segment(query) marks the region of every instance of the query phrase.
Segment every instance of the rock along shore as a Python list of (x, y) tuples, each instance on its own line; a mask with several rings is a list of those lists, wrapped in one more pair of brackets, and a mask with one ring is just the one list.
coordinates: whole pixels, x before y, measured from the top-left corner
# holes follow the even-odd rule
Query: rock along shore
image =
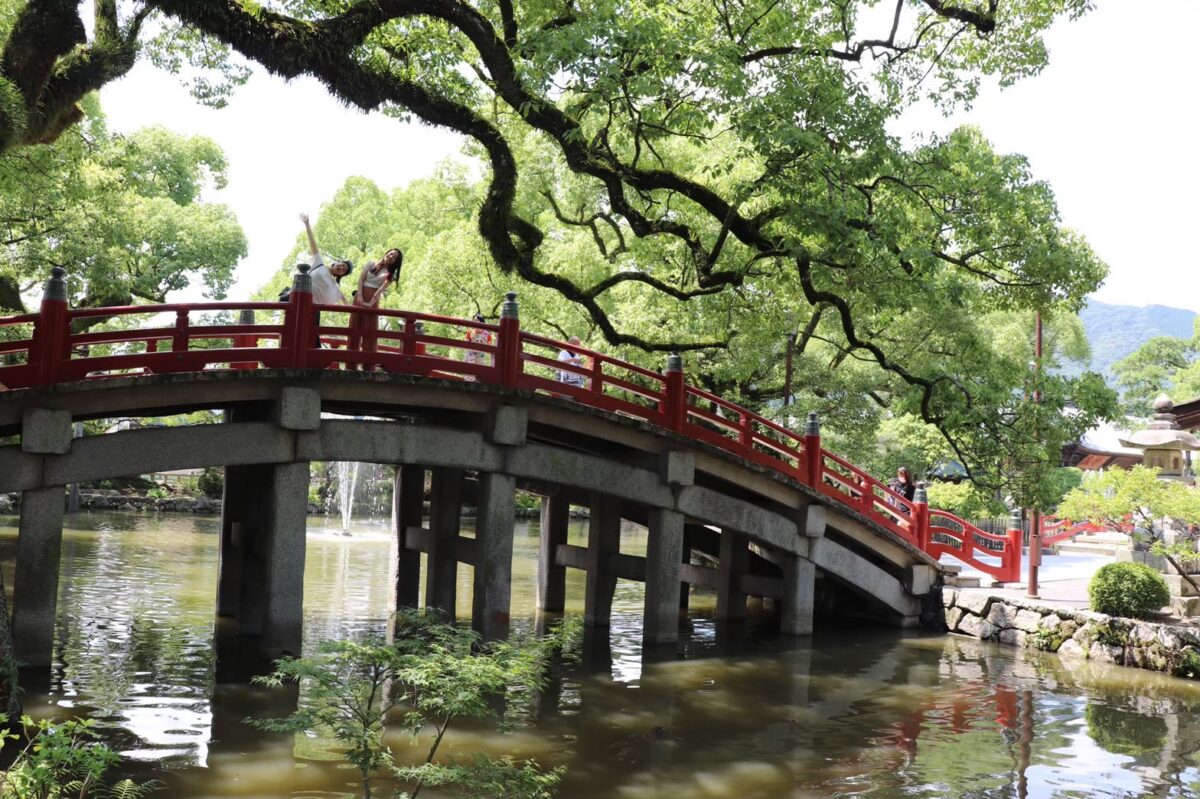
[(1066, 659), (1086, 659), (1162, 672), (1191, 679), (1200, 679), (1200, 627), (1116, 617), (1041, 603), (1033, 600), (946, 589), (943, 598), (946, 626), (950, 632), (988, 641), (1056, 653)]

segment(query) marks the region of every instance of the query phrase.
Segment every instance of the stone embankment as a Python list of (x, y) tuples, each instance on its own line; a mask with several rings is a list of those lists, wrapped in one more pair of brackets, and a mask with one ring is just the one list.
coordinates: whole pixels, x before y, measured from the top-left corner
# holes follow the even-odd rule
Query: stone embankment
[(946, 625), (949, 631), (979, 639), (1059, 654), (1066, 659), (1084, 659), (1157, 671), (1200, 680), (1200, 628), (1172, 623), (1131, 619), (1043, 604), (1033, 600), (997, 596), (982, 592), (945, 589), (943, 596)]

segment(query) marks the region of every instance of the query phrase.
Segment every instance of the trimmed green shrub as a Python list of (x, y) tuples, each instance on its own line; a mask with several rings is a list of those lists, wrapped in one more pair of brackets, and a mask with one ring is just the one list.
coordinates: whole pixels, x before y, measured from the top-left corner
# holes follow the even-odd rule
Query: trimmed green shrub
[(1158, 611), (1170, 602), (1170, 593), (1166, 582), (1160, 574), (1145, 564), (1121, 562), (1104, 565), (1098, 570), (1091, 580), (1088, 590), (1092, 610), (1114, 616), (1133, 617), (1146, 617)]

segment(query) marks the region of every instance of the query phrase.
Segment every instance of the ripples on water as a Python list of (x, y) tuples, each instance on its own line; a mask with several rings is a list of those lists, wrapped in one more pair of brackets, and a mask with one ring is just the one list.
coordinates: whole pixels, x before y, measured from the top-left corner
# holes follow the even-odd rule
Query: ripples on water
[[(1187, 797), (1200, 795), (1200, 692), (1194, 684), (1139, 671), (1082, 664), (1068, 670), (1055, 658), (944, 637), (911, 636), (854, 625), (821, 627), (810, 644), (764, 633), (770, 619), (757, 613), (745, 627), (728, 629), (711, 621), (711, 597), (693, 597), (688, 634), (678, 647), (642, 651), (640, 585), (620, 582), (608, 642), (586, 641), (580, 662), (564, 664), (526, 725), (507, 738), (481, 729), (454, 728), (445, 745), (449, 754), (480, 750), (536, 757), (545, 764), (569, 767), (558, 795), (574, 799), (886, 797)], [(47, 687), (27, 678), (26, 709), (39, 716), (87, 715), (101, 720), (107, 741), (125, 755), (129, 774), (165, 780), (168, 796), (350, 796), (355, 782), (323, 738), (259, 734), (242, 724), (243, 717), (287, 714), (296, 694), (250, 687), (243, 678), (217, 680), (213, 653), (218, 521), (137, 513), (74, 516), (64, 542), (55, 659)], [(310, 528), (306, 576), (305, 648), (320, 640), (385, 631), (390, 537), (382, 523), (357, 523), (348, 540), (316, 520)], [(529, 631), (537, 553), (536, 525), (519, 523), (514, 566), (514, 614), (517, 632)], [(12, 586), (13, 521), (0, 519), (0, 551), (7, 586)], [(583, 575), (568, 571), (569, 611), (581, 611)], [(469, 615), (471, 568), (459, 568), (459, 614)], [(623, 552), (644, 550), (644, 534), (631, 529), (623, 535)], [(401, 758), (421, 749), (400, 735), (388, 737)], [(581, 543), (583, 529), (572, 529), (572, 543)]]

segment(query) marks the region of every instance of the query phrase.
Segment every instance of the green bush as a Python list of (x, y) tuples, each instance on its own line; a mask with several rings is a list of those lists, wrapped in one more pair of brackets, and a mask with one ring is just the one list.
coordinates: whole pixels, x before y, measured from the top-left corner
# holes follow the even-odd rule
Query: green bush
[(1088, 589), (1092, 610), (1110, 615), (1128, 617), (1146, 617), (1156, 612), (1170, 602), (1169, 589), (1163, 577), (1147, 565), (1138, 563), (1112, 563), (1101, 567), (1092, 578)]
[(200, 491), (207, 497), (214, 499), (220, 499), (223, 495), (223, 470), (218, 467), (209, 467), (204, 469), (197, 480), (197, 484)]

